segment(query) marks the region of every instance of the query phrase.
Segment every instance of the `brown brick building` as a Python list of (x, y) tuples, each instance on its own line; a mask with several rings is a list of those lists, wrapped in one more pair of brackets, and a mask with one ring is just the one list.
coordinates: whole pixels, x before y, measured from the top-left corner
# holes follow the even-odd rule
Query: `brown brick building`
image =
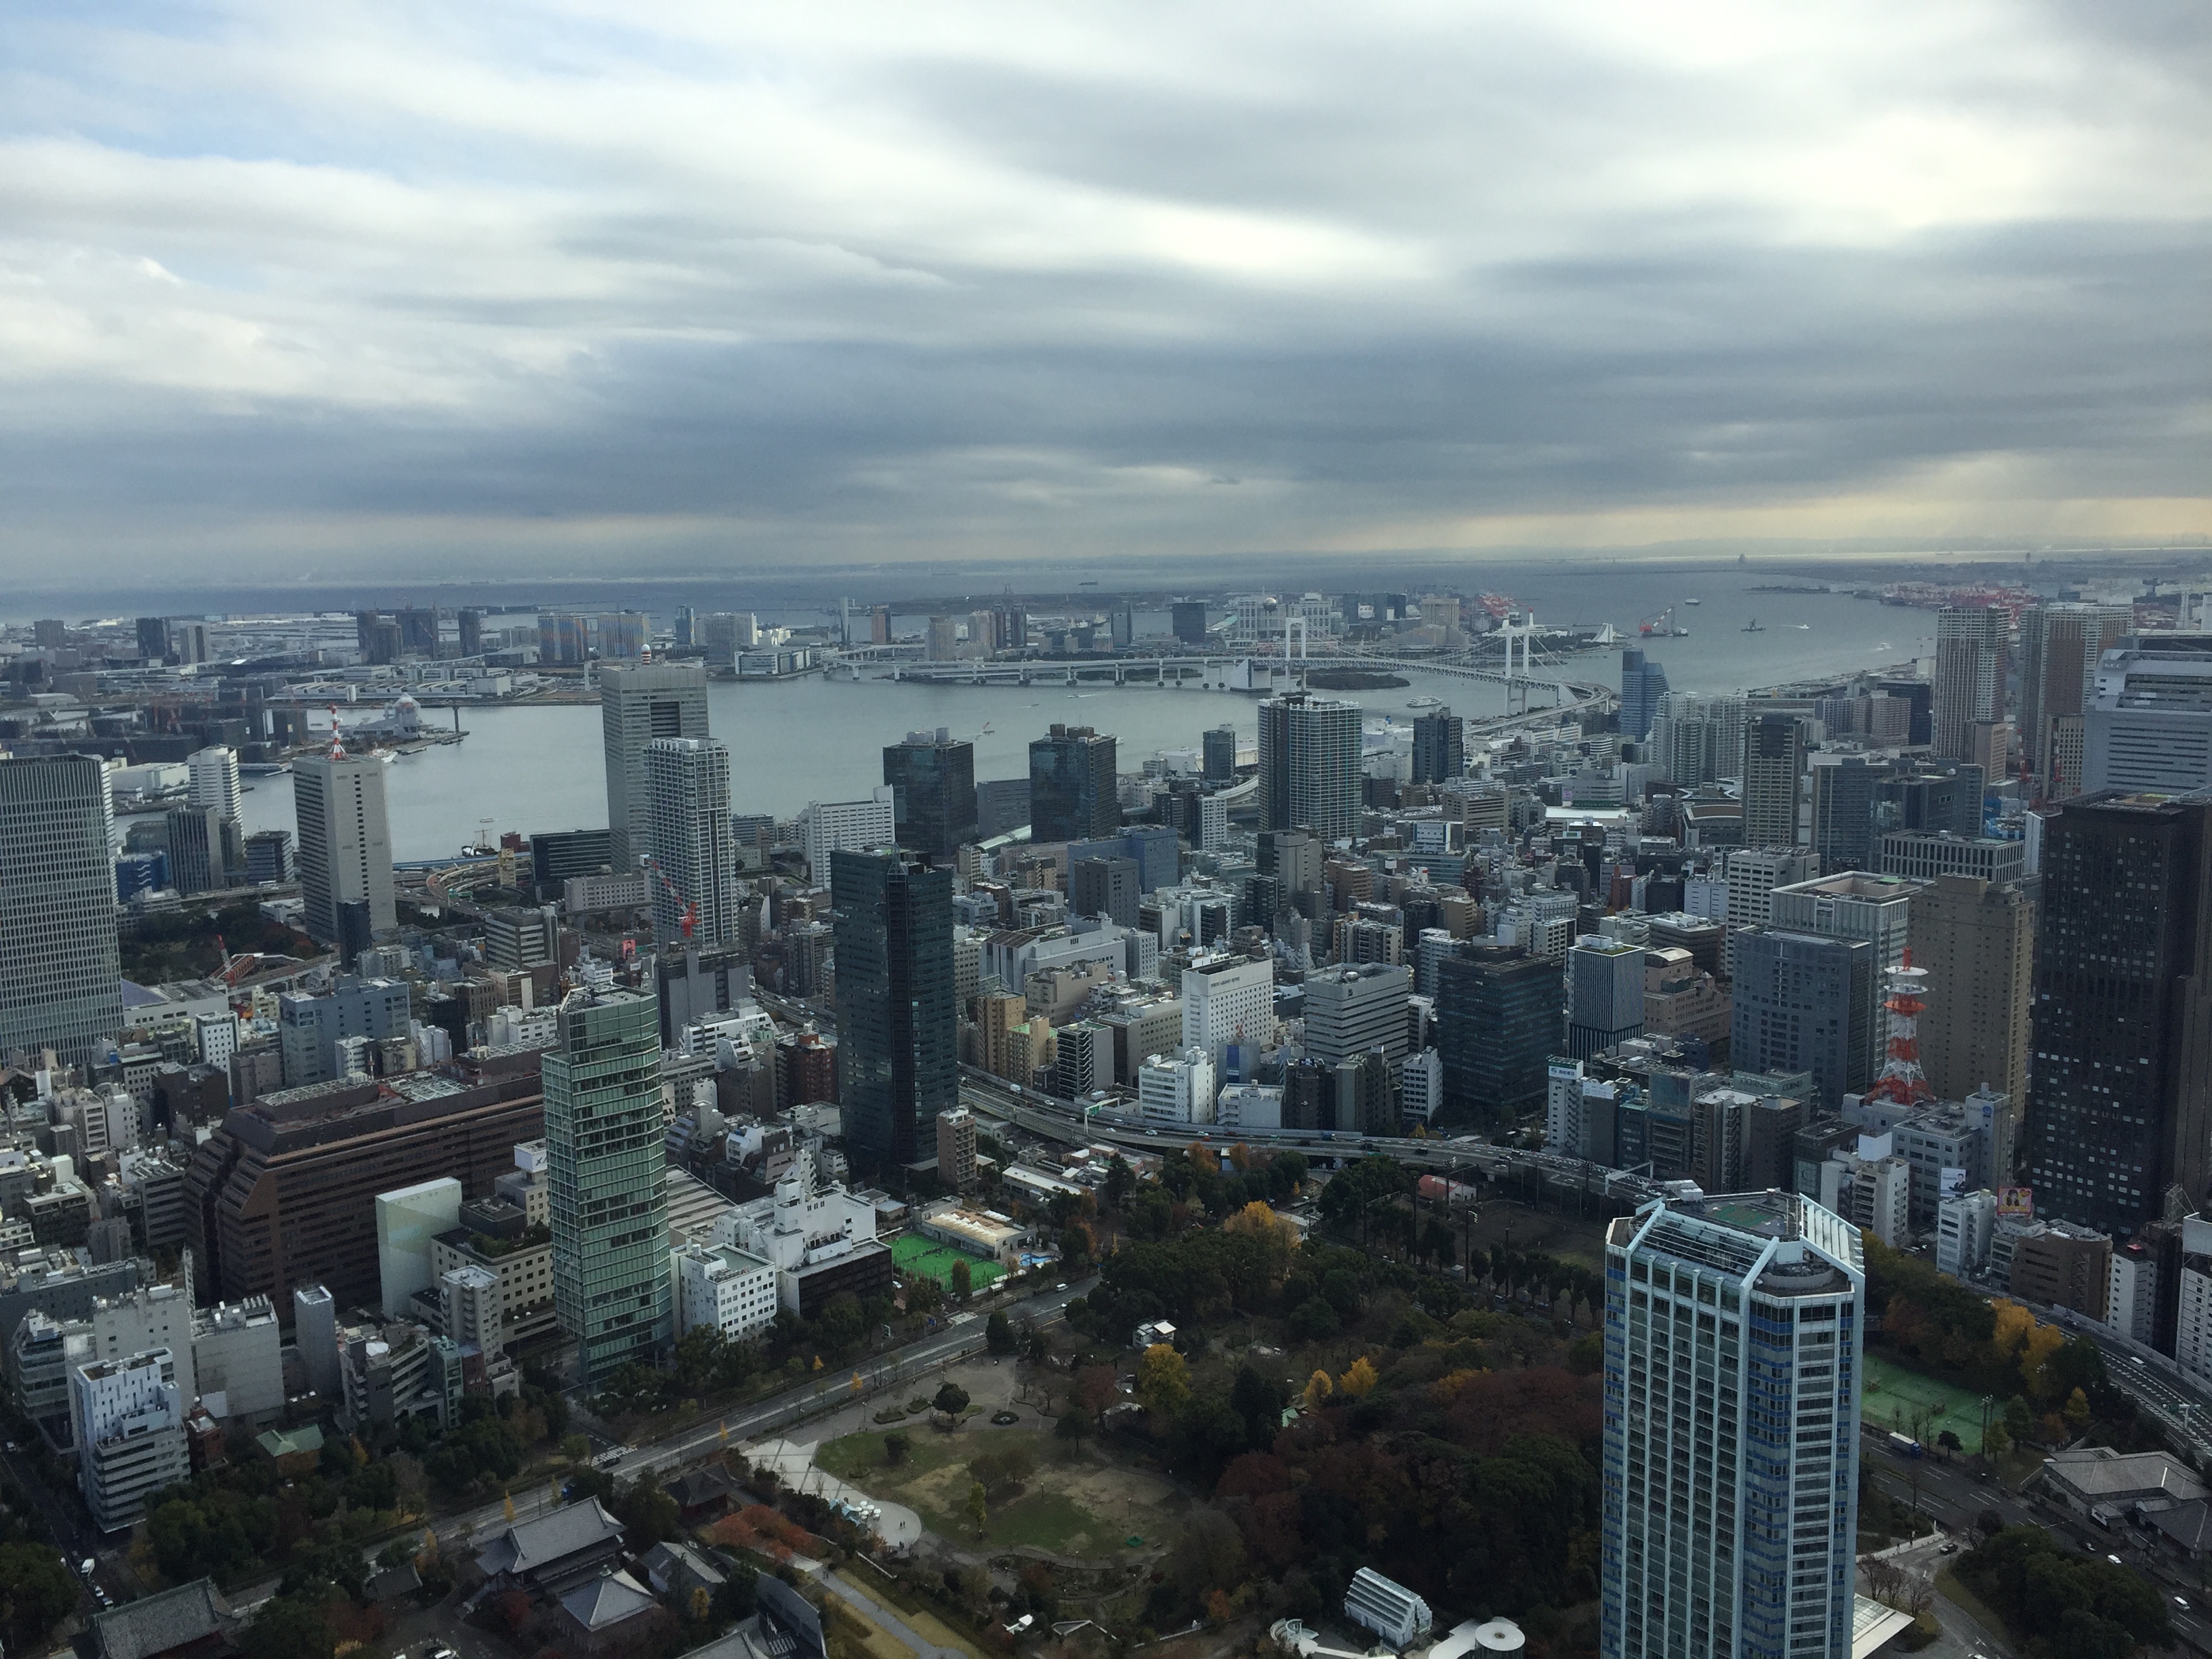
[(543, 1136), (542, 1095), (536, 1054), (372, 1080), (331, 1083), (280, 1092), (229, 1114), (218, 1131), (198, 1148), (185, 1176), (185, 1234), (198, 1264), (196, 1281), (204, 1299), (233, 1301), (263, 1294), (289, 1320), (295, 1285), (320, 1282), (343, 1310), (380, 1302), (374, 1200), (376, 1194), (440, 1177), (458, 1178), (469, 1198), (490, 1197), (496, 1178), (514, 1167), (513, 1147)]

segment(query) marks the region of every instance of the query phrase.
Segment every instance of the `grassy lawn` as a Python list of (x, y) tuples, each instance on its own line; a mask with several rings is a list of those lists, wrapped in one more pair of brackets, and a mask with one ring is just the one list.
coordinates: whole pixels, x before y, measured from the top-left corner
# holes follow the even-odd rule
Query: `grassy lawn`
[(969, 1268), (972, 1289), (979, 1292), (1004, 1276), (1004, 1270), (995, 1263), (984, 1261), (928, 1239), (909, 1233), (891, 1241), (895, 1267), (902, 1274), (927, 1276), (950, 1288), (954, 1264), (964, 1261)]
[[(1955, 1433), (1967, 1454), (1981, 1450), (1982, 1407), (1978, 1395), (1905, 1368), (1870, 1352), (1864, 1358), (1862, 1420), (1881, 1428), (1921, 1437), (1930, 1446), (1946, 1428)], [(1923, 1412), (1929, 1413), (1923, 1434), (1920, 1418)]]
[[(817, 1466), (868, 1492), (908, 1505), (940, 1537), (969, 1546), (980, 1542), (1000, 1548), (1025, 1545), (1079, 1559), (1108, 1559), (1123, 1551), (1128, 1534), (1155, 1540), (1166, 1528), (1173, 1489), (1162, 1480), (1105, 1462), (1087, 1449), (1070, 1457), (1060, 1443), (1026, 1429), (966, 1430), (949, 1434), (919, 1426), (909, 1431), (913, 1448), (906, 1462), (895, 1468), (884, 1464), (881, 1430), (847, 1436), (817, 1448)], [(971, 1482), (966, 1467), (979, 1455), (1003, 1454), (1018, 1444), (1030, 1451), (1036, 1464), (1021, 1495), (991, 1507), (980, 1539), (965, 1507)]]

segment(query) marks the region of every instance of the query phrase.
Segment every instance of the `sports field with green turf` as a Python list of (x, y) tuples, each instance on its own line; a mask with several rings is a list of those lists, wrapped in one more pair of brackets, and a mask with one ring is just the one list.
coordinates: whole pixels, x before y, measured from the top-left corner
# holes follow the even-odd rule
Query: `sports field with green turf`
[(906, 1235), (891, 1241), (895, 1266), (902, 1274), (927, 1276), (950, 1288), (954, 1264), (965, 1261), (969, 1269), (971, 1287), (979, 1291), (1003, 1276), (1003, 1269), (994, 1263), (984, 1261), (933, 1241), (915, 1235)]
[(1956, 1434), (1967, 1454), (1981, 1450), (1982, 1409), (1979, 1395), (1893, 1364), (1870, 1352), (1864, 1358), (1862, 1402), (1862, 1420), (1885, 1431), (1902, 1432), (1933, 1447), (1946, 1429)]

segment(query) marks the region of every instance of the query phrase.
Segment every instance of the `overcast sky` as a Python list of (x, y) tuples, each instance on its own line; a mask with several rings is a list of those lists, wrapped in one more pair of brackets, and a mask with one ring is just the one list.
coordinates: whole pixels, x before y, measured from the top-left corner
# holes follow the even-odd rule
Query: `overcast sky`
[(671, 572), (806, 561), (1609, 545), (1744, 536), (2152, 539), (2212, 531), (2212, 97), (2198, 0), (1457, 4), (657, 3), (112, 4), (12, 0), (0, 14), (0, 576), (409, 577), (623, 568)]

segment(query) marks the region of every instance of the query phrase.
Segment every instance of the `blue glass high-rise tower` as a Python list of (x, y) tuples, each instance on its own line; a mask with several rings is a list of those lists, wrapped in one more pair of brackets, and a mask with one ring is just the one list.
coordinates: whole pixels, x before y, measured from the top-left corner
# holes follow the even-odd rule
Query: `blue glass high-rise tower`
[(1853, 1631), (1858, 1421), (1864, 1282), (1860, 1234), (1839, 1217), (1799, 1195), (1773, 1192), (1659, 1200), (1610, 1224), (1607, 1236), (1602, 1561), (1600, 1651), (1604, 1659), (1850, 1659)]

